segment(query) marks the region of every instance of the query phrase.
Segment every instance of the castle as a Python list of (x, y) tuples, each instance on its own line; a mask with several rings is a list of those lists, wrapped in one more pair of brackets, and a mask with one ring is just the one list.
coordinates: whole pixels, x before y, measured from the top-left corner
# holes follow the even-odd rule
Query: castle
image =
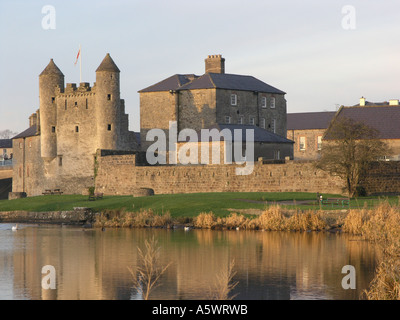
[(29, 195), (39, 195), (49, 189), (59, 189), (68, 194), (80, 193), (94, 183), (94, 176), (95, 154), (98, 149), (130, 151), (139, 149), (134, 132), (129, 131), (128, 116), (125, 112), (124, 100), (120, 98), (120, 71), (108, 53), (96, 70), (96, 82), (92, 88), (87, 82), (80, 83), (79, 87), (72, 83), (68, 83), (64, 87), (64, 75), (52, 59), (39, 76), (39, 109), (29, 117), (29, 128), (13, 138), (14, 165), (13, 170), (13, 192), (23, 192)]
[[(164, 130), (168, 135), (171, 121), (177, 123), (177, 131), (188, 128), (195, 130), (224, 127), (228, 130), (243, 130), (252, 129), (255, 133), (254, 159), (262, 158), (279, 160), (293, 157), (293, 141), (286, 138), (286, 107), (285, 92), (278, 89), (251, 76), (238, 75), (225, 73), (225, 59), (220, 55), (210, 55), (205, 60), (205, 73), (201, 76), (190, 74), (177, 74), (139, 91), (140, 97), (140, 140), (136, 139), (137, 135), (128, 129), (128, 116), (125, 112), (124, 100), (120, 98), (120, 71), (108, 53), (96, 70), (96, 82), (92, 88), (86, 81), (78, 85), (69, 82), (64, 87), (64, 76), (52, 59), (39, 76), (39, 110), (30, 116), (28, 129), (13, 138), (14, 158), (13, 193), (24, 193), (30, 196), (38, 195), (56, 189), (68, 194), (82, 193), (95, 183), (97, 157), (106, 154), (130, 154), (146, 151), (150, 144), (146, 138), (149, 131), (155, 128)], [(165, 150), (157, 150), (161, 155)], [(135, 157), (137, 164), (140, 157)]]

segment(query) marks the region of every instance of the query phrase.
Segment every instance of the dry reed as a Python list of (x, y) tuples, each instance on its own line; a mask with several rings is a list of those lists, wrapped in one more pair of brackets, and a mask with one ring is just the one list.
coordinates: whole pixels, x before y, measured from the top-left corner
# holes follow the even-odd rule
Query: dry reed
[(233, 300), (238, 294), (232, 295), (231, 293), (233, 289), (237, 286), (239, 282), (233, 280), (234, 276), (236, 275), (236, 271), (234, 271), (235, 261), (236, 260), (232, 260), (228, 265), (226, 269), (221, 270), (219, 274), (217, 274), (214, 286), (210, 288), (209, 298), (213, 300)]
[(366, 208), (354, 210), (351, 209), (344, 222), (343, 230), (353, 234), (361, 235), (364, 238), (378, 244), (381, 247), (384, 254), (376, 270), (374, 278), (370, 284), (369, 289), (363, 292), (363, 297), (370, 300), (400, 300), (400, 206), (391, 205), (384, 201), (374, 208), (367, 210)]
[(138, 212), (128, 212), (117, 210), (106, 210), (108, 211), (101, 212), (96, 218), (94, 225), (96, 227), (129, 227), (133, 228), (154, 227), (169, 227), (172, 223), (172, 219), (169, 211), (161, 215), (155, 213), (151, 210), (142, 210)]
[(148, 300), (153, 289), (160, 285), (159, 281), (161, 277), (165, 272), (171, 263), (164, 266), (160, 264), (160, 247), (158, 246), (158, 242), (154, 237), (149, 240), (145, 240), (145, 246), (144, 251), (138, 247), (138, 251), (139, 261), (136, 269), (128, 268), (129, 272), (131, 273), (134, 287), (144, 300)]

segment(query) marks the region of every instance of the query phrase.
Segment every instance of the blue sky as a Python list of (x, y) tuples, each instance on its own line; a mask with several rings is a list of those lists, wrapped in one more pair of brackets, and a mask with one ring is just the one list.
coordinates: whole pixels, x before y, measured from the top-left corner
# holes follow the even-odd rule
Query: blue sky
[[(374, 1), (370, 0), (344, 1), (291, 0), (267, 1), (212, 0), (194, 1), (190, 0), (82, 1), (36, 1), (0, 0), (0, 130), (9, 129), (19, 132), (27, 128), (29, 115), (39, 109), (38, 76), (52, 57), (65, 76), (65, 83), (79, 83), (79, 66), (73, 66), (80, 43), (82, 47), (82, 80), (92, 85), (95, 80), (95, 69), (109, 52), (121, 71), (121, 97), (125, 99), (126, 111), (130, 116), (130, 130), (139, 130), (139, 90), (177, 73), (194, 73), (200, 75), (204, 73), (204, 59), (210, 54), (222, 54), (226, 60), (226, 73), (251, 75), (286, 92), (288, 112), (334, 111), (340, 105), (354, 105), (362, 95), (370, 101), (382, 101), (399, 98), (400, 50), (400, 2), (396, 0)], [(42, 7), (52, 5), (56, 11), (56, 29), (42, 29)], [(355, 29), (344, 29), (341, 22), (348, 16), (341, 11), (346, 4), (355, 8)]]

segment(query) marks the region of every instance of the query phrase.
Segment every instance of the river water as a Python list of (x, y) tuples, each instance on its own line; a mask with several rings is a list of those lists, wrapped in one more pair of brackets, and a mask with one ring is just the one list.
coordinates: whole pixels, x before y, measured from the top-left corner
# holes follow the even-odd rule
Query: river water
[[(375, 246), (354, 236), (321, 232), (280, 232), (240, 231), (141, 229), (84, 229), (80, 227), (45, 225), (19, 225), (18, 231), (11, 231), (12, 224), (0, 224), (0, 299), (14, 300), (29, 299), (52, 299), (67, 300), (88, 299), (92, 300), (107, 299), (142, 299), (133, 287), (132, 278), (129, 268), (133, 268), (139, 263), (138, 248), (144, 248), (144, 240), (155, 237), (160, 247), (160, 265), (170, 265), (159, 281), (159, 286), (152, 292), (150, 299), (174, 300), (209, 299), (218, 275), (228, 268), (229, 263), (234, 260), (234, 281), (238, 283), (232, 292), (236, 299), (250, 300), (277, 299), (281, 300), (298, 299), (312, 299), (357, 300), (372, 280), (379, 255)], [(342, 289), (342, 279), (347, 275), (342, 273), (342, 266), (353, 265), (356, 272), (356, 289)], [(42, 288), (42, 280), (48, 273), (42, 274), (42, 266), (53, 265), (55, 289)]]

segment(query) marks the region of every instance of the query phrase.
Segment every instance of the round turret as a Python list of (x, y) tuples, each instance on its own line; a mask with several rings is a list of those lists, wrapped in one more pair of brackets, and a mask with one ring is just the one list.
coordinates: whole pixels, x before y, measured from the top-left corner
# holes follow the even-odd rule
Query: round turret
[(118, 141), (120, 126), (120, 110), (121, 106), (120, 97), (120, 71), (108, 53), (99, 66), (96, 71), (96, 113), (98, 144), (98, 149), (118, 149)]
[(55, 90), (57, 86), (64, 88), (64, 75), (56, 65), (52, 58), (49, 63), (39, 76), (39, 95), (40, 117), (41, 147), (41, 157), (48, 161), (54, 159), (57, 155), (57, 146), (56, 125), (57, 123), (56, 110)]

